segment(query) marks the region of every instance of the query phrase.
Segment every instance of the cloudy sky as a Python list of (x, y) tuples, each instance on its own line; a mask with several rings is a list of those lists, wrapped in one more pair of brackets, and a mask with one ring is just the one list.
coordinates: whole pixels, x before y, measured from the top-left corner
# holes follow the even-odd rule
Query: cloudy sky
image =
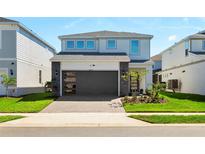
[(70, 18), (72, 17), (64, 18), (57, 17), (53, 18), (51, 17), (47, 18), (39, 17), (41, 18), (27, 17), (15, 18), (17, 17), (9, 19), (17, 20), (39, 35), (44, 39), (54, 46), (60, 52), (60, 42), (57, 37), (57, 36), (61, 35), (77, 33), (85, 32), (89, 32), (103, 30), (121, 31), (141, 33), (154, 35), (154, 37), (151, 41), (151, 55), (154, 55), (169, 47), (171, 45), (188, 35), (193, 34), (205, 29), (205, 18), (189, 18), (185, 17), (179, 18), (167, 18), (163, 17), (161, 18), (157, 17), (149, 18), (144, 17), (140, 18), (139, 17), (135, 18), (75, 18)]

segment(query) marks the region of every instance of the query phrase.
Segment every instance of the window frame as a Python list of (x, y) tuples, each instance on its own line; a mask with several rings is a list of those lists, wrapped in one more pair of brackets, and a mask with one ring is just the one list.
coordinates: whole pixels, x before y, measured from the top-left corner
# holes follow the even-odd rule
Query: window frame
[(202, 50), (205, 50), (205, 40), (202, 40)]
[(42, 84), (42, 70), (39, 70), (39, 84)]
[[(75, 41), (76, 40), (66, 40), (66, 49), (75, 49)], [(71, 42), (72, 41), (74, 44), (73, 43), (73, 48), (69, 48), (68, 46), (68, 42), (70, 41)]]
[[(133, 55), (139, 56), (140, 54), (140, 40), (138, 39), (131, 39), (130, 42), (130, 54)], [(138, 43), (138, 51), (134, 52), (132, 50), (132, 41), (137, 41)]]
[[(117, 40), (115, 39), (107, 39), (106, 42), (106, 48), (109, 49), (117, 49)], [(114, 48), (110, 48), (108, 45), (109, 43), (108, 42), (110, 41), (115, 41), (115, 47)]]
[[(75, 48), (76, 49), (85, 49), (86, 47), (86, 43), (85, 42), (87, 41), (83, 40), (76, 40), (75, 43), (76, 41), (75, 45), (76, 43)], [(79, 41), (83, 41), (84, 43), (84, 47), (82, 48), (78, 48), (77, 46)]]
[[(95, 50), (96, 48), (96, 41), (94, 40), (86, 40), (86, 49), (91, 50)], [(92, 48), (88, 48), (87, 46), (87, 42), (90, 42), (88, 41), (93, 41), (94, 43), (94, 47)]]

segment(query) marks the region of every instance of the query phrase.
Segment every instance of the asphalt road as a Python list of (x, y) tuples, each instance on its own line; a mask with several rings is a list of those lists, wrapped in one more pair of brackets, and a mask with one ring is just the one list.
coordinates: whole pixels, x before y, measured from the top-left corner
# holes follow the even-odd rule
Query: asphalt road
[(0, 127), (0, 136), (3, 137), (204, 137), (205, 135), (205, 126), (141, 126), (139, 127), (86, 127), (82, 128), (76, 127), (78, 128), (72, 127), (29, 127), (25, 128), (19, 127)]

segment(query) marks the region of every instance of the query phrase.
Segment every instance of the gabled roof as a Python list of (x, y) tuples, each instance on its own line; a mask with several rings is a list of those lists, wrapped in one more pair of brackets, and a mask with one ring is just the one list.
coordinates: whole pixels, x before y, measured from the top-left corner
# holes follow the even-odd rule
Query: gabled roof
[(115, 37), (132, 38), (150, 38), (150, 40), (153, 36), (152, 35), (144, 34), (137, 33), (131, 32), (124, 32), (108, 31), (106, 30), (104, 31), (88, 32), (86, 33), (72, 34), (59, 36), (59, 39), (68, 38), (104, 38), (111, 37), (115, 38)]
[(20, 27), (34, 37), (40, 41), (44, 44), (46, 45), (52, 49), (54, 50), (52, 51), (55, 55), (56, 53), (56, 49), (46, 41), (39, 36), (31, 30), (19, 22), (17, 21), (6, 18), (0, 17), (0, 25), (3, 24), (15, 24)]

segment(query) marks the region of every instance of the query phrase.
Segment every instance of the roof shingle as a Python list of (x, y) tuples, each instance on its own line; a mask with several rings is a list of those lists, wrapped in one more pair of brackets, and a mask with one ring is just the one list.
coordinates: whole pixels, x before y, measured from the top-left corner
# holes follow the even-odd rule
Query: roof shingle
[(150, 38), (154, 37), (152, 35), (144, 34), (137, 33), (131, 32), (120, 32), (112, 31), (108, 31), (104, 30), (106, 31), (101, 31), (91, 32), (83, 33), (75, 34), (65, 35), (59, 36), (60, 39), (67, 38), (94, 38), (109, 37), (133, 37), (146, 38)]

